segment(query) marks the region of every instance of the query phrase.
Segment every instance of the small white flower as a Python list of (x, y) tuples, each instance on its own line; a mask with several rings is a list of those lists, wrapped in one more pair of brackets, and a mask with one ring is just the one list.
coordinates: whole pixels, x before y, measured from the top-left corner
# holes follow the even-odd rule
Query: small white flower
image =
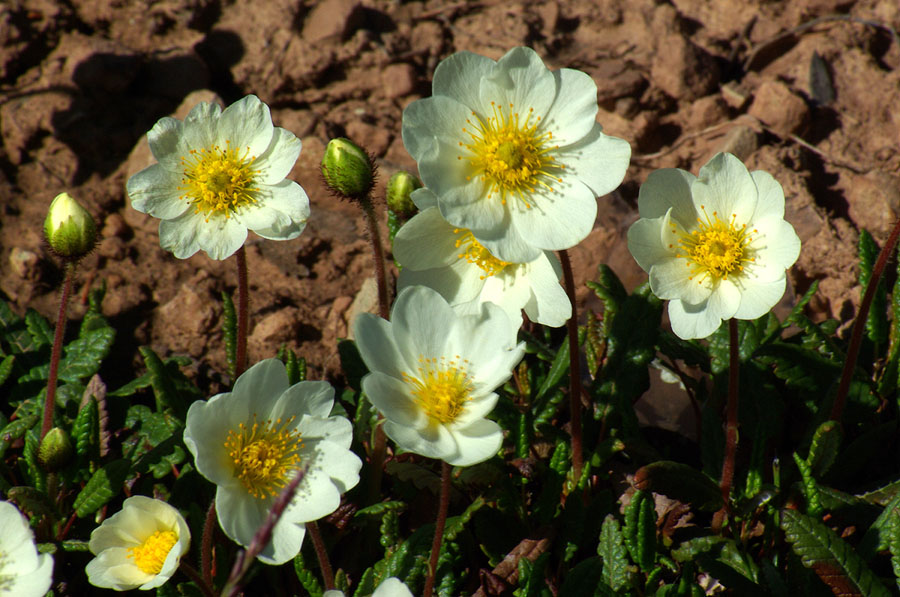
[(179, 258), (188, 258), (202, 248), (212, 259), (225, 259), (239, 249), (246, 240), (248, 229), (267, 239), (286, 240), (296, 238), (304, 229), (309, 213), (309, 199), (298, 183), (286, 179), (301, 150), (301, 142), (290, 131), (273, 126), (268, 106), (252, 94), (223, 110), (216, 104), (201, 103), (194, 107), (183, 122), (170, 117), (161, 118), (148, 133), (149, 146), (158, 162), (132, 176), (127, 183), (127, 191), (134, 209), (161, 219), (159, 233), (161, 246)]
[(181, 557), (187, 552), (190, 542), (190, 531), (184, 519), (176, 509), (163, 501), (142, 496), (132, 496), (124, 501), (122, 510), (106, 520), (91, 533), (89, 548), (96, 557), (88, 563), (86, 570), (89, 582), (95, 586), (120, 591), (135, 589), (148, 590), (161, 586), (170, 579), (179, 566)]
[(583, 240), (593, 227), (597, 211), (596, 197), (613, 191), (623, 180), (631, 154), (628, 142), (603, 134), (597, 121), (597, 87), (587, 74), (573, 69), (549, 70), (532, 49), (520, 47), (511, 50), (497, 62), (476, 54), (461, 51), (442, 61), (434, 72), (432, 97), (415, 101), (404, 110), (402, 128), (403, 143), (417, 163), (423, 183), (437, 194), (440, 212), (453, 226), (469, 230), (480, 243), (501, 260), (522, 263), (533, 261), (544, 250), (568, 249)]
[(784, 220), (784, 195), (781, 185), (765, 171), (749, 172), (740, 160), (731, 154), (719, 153), (700, 169), (699, 178), (681, 169), (663, 169), (652, 172), (640, 189), (638, 205), (641, 217), (628, 231), (628, 247), (638, 264), (649, 273), (651, 288), (658, 297), (669, 300), (668, 312), (674, 332), (683, 339), (702, 338), (713, 333), (724, 319), (756, 319), (770, 310), (783, 297), (786, 281), (785, 271), (798, 259), (800, 242), (792, 226)]
[(522, 325), (521, 312), (523, 308), (532, 321), (553, 327), (561, 327), (571, 315), (571, 304), (559, 280), (561, 273), (558, 261), (552, 253), (543, 250), (533, 261), (525, 263), (511, 263), (497, 259), (475, 239), (470, 231), (452, 226), (440, 215), (433, 192), (423, 188), (414, 192), (411, 197), (421, 211), (399, 230), (394, 241), (394, 256), (402, 266), (398, 282), (398, 290), (415, 285), (427, 286), (439, 292), (456, 311), (462, 313), (478, 313), (483, 302), (492, 302), (504, 309), (515, 331)]
[(13, 504), (5, 501), (0, 503), (0, 578), (0, 596), (19, 597), (42, 597), (49, 589), (52, 582), (53, 560), (51, 554), (38, 554), (33, 534), (26, 519)]
[(353, 328), (359, 351), (370, 372), (362, 380), (363, 389), (373, 404), (386, 418), (384, 425), (385, 433), (404, 450), (445, 461), (453, 466), (467, 466), (486, 460), (496, 454), (502, 443), (502, 431), (496, 423), (484, 418), (494, 407), (498, 398), (494, 390), (511, 376), (512, 370), (524, 354), (524, 342), (515, 347), (509, 331), (509, 321), (502, 309), (492, 303), (484, 303), (478, 314), (458, 315), (436, 291), (422, 286), (413, 286), (400, 293), (392, 310), (390, 322), (368, 313), (360, 314), (354, 322)]
[(297, 555), (305, 535), (305, 522), (317, 520), (333, 512), (340, 504), (340, 496), (358, 483), (362, 461), (349, 449), (352, 439), (352, 425), (345, 417), (329, 415), (333, 405), (334, 389), (325, 381), (306, 381), (290, 386), (284, 364), (279, 359), (268, 359), (254, 365), (238, 378), (232, 391), (192, 404), (187, 415), (184, 441), (194, 457), (198, 471), (217, 486), (215, 502), (219, 522), (227, 537), (246, 547), (263, 524), (277, 496), (302, 468), (306, 471), (295, 496), (274, 528), (272, 539), (258, 557), (267, 564), (282, 564)]
[[(395, 577), (390, 577), (382, 581), (370, 597), (413, 597), (412, 593), (404, 583)], [(325, 592), (322, 597), (345, 597), (343, 592), (334, 589)]]

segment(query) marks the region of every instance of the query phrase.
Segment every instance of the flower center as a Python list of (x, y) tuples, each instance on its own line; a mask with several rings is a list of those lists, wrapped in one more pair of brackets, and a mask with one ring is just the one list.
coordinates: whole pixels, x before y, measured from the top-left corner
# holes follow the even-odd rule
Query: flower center
[(480, 279), (484, 279), (489, 276), (493, 276), (502, 271), (508, 266), (512, 265), (512, 263), (503, 261), (495, 257), (475, 239), (471, 232), (463, 229), (455, 228), (454, 233), (463, 233), (456, 241), (455, 245), (458, 249), (464, 247), (461, 253), (456, 256), (460, 259), (466, 259), (468, 262), (476, 265), (484, 271), (484, 275), (480, 275)]
[(143, 572), (147, 574), (155, 575), (160, 572), (167, 557), (171, 549), (177, 542), (177, 537), (175, 532), (171, 531), (156, 531), (139, 546), (130, 548), (128, 550), (127, 556), (135, 560), (135, 565)]
[[(730, 221), (723, 221), (715, 211), (709, 214), (701, 207), (705, 219), (697, 219), (698, 225), (692, 232), (681, 232), (676, 256), (685, 258), (691, 262), (694, 267), (690, 279), (699, 274), (706, 274), (716, 279), (727, 279), (729, 275), (738, 275), (743, 271), (745, 264), (754, 261), (749, 246), (753, 239), (745, 224), (738, 227), (735, 223), (736, 214), (732, 214)], [(673, 223), (673, 232), (677, 234), (677, 226)], [(703, 276), (698, 282), (702, 282)]]
[(188, 156), (180, 158), (184, 171), (179, 191), (184, 193), (180, 196), (195, 206), (195, 213), (204, 213), (208, 222), (211, 215), (222, 214), (227, 218), (244, 206), (256, 203), (254, 180), (259, 171), (252, 168), (256, 156), (248, 156), (249, 148), (242, 153), (227, 141), (224, 148), (217, 145), (210, 148), (190, 151)]
[(234, 474), (253, 497), (260, 499), (277, 495), (287, 484), (300, 462), (300, 451), (304, 446), (300, 433), (296, 430), (288, 429), (296, 417), (283, 421), (279, 418), (274, 421), (268, 420), (262, 424), (256, 421), (254, 416), (254, 423), (250, 426), (240, 423), (237, 430), (229, 430), (224, 445), (234, 466)]
[[(444, 357), (427, 359), (420, 355), (418, 360), (420, 365), (415, 376), (402, 373), (402, 379), (414, 387), (412, 391), (415, 401), (432, 421), (443, 424), (452, 423), (460, 414), (473, 389), (473, 385), (463, 367), (458, 367), (456, 360), (447, 361)], [(463, 359), (462, 364), (469, 363)]]
[(500, 196), (501, 203), (505, 204), (508, 196), (517, 197), (527, 208), (531, 207), (531, 196), (539, 186), (553, 192), (552, 181), (562, 182), (562, 179), (552, 173), (551, 169), (564, 169), (564, 165), (557, 163), (551, 153), (559, 147), (552, 144), (552, 132), (540, 132), (541, 117), (533, 115), (533, 108), (529, 108), (523, 120), (510, 102), (508, 109), (491, 101), (493, 115), (485, 119), (472, 112), (473, 119), (466, 119), (467, 126), (461, 130), (471, 138), (469, 143), (459, 142), (459, 146), (467, 148), (473, 154), (467, 158), (489, 187), (488, 198), (496, 194)]

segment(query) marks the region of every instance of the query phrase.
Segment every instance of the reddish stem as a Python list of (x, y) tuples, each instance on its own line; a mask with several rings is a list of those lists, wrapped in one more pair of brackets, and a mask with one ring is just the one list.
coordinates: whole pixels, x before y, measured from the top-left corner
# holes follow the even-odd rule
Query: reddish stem
[(738, 442), (739, 365), (738, 324), (737, 319), (730, 319), (728, 323), (729, 327), (729, 382), (726, 418), (726, 451), (722, 471), (720, 486), (723, 502), (723, 507), (714, 517), (714, 526), (716, 530), (720, 529), (725, 514), (728, 510), (729, 499), (734, 477), (736, 453)]
[(570, 368), (570, 424), (572, 461), (574, 482), (579, 482), (583, 465), (581, 411), (581, 402), (582, 388), (580, 374), (580, 359), (578, 341), (577, 311), (574, 278), (567, 250), (560, 250), (559, 255), (562, 268), (566, 292), (570, 300), (572, 312), (567, 324)]
[(451, 466), (442, 460), (441, 489), (439, 507), (429, 566), (429, 572), (424, 591), (424, 597), (431, 597), (433, 593), (435, 582), (440, 551), (447, 515), (449, 504), (450, 480)]
[(335, 586), (334, 575), (325, 545), (316, 522), (306, 522), (306, 529), (313, 543), (315, 549), (322, 574), (326, 590), (332, 590)]
[(61, 356), (62, 344), (65, 330), (67, 306), (69, 299), (76, 269), (76, 263), (68, 263), (65, 267), (65, 276), (52, 349), (41, 431), (40, 437), (41, 441), (52, 427), (59, 366)]
[(194, 582), (201, 591), (205, 597), (215, 597), (215, 593), (211, 585), (203, 578), (200, 575), (195, 569), (182, 559), (179, 566), (181, 570), (190, 580)]
[(857, 359), (868, 314), (876, 291), (888, 260), (896, 247), (900, 230), (900, 219), (898, 219), (893, 228), (890, 235), (882, 248), (874, 265), (852, 329), (850, 341), (845, 359), (840, 382), (830, 416), (830, 420), (840, 421)]
[(248, 290), (246, 252), (243, 245), (236, 253), (238, 276), (237, 334), (237, 340), (235, 364), (235, 377), (239, 377), (246, 367), (247, 355), (248, 317), (248, 303), (249, 301)]
[(201, 544), (201, 569), (203, 581), (213, 587), (212, 556), (213, 537), (215, 530), (216, 513), (215, 500), (213, 500), (208, 509), (204, 523)]

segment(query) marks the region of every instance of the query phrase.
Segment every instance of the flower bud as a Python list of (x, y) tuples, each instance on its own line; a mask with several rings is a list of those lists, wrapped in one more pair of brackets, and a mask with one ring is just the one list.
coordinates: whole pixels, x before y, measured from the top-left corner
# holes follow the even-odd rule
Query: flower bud
[(66, 193), (60, 193), (51, 203), (44, 225), (45, 237), (52, 251), (62, 259), (68, 261), (76, 261), (87, 255), (95, 246), (97, 239), (96, 227), (92, 216), (74, 199)]
[(53, 427), (45, 436), (41, 442), (38, 451), (38, 463), (46, 472), (57, 472), (69, 463), (72, 457), (74, 452), (72, 443), (67, 433), (62, 429), (58, 427)]
[(361, 199), (368, 194), (374, 183), (374, 169), (369, 155), (361, 148), (346, 138), (331, 139), (327, 146), (322, 160), (321, 171), (327, 185), (333, 192), (342, 197), (352, 199)]
[(386, 193), (386, 199), (388, 207), (394, 212), (404, 218), (408, 218), (416, 213), (416, 207), (411, 198), (412, 191), (422, 187), (422, 183), (414, 176), (404, 171), (399, 171), (392, 176), (388, 183)]

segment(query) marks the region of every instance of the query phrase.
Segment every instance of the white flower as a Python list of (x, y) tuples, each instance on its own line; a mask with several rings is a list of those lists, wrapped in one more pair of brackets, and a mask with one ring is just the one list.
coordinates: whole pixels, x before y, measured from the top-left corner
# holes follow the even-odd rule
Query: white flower
[(160, 245), (180, 258), (188, 258), (202, 248), (212, 259), (225, 259), (239, 249), (246, 240), (248, 229), (267, 239), (286, 240), (296, 238), (304, 229), (309, 213), (309, 200), (303, 189), (293, 181), (285, 180), (300, 153), (302, 143), (290, 131), (273, 126), (268, 106), (250, 94), (222, 111), (217, 104), (201, 103), (194, 107), (183, 122), (170, 117), (161, 118), (148, 133), (149, 146), (158, 162), (132, 176), (127, 183), (127, 191), (134, 209), (161, 219), (159, 229)]
[[(413, 597), (412, 593), (405, 584), (395, 577), (389, 577), (383, 581), (376, 589), (374, 593), (370, 597)], [(344, 597), (344, 593), (335, 589), (324, 592), (323, 597)]]
[(306, 381), (290, 386), (284, 364), (279, 359), (268, 359), (254, 365), (237, 379), (232, 392), (219, 394), (206, 401), (194, 402), (188, 410), (184, 440), (194, 457), (198, 471), (217, 486), (215, 502), (219, 522), (226, 535), (243, 546), (248, 546), (259, 528), (263, 525), (276, 497), (302, 468), (306, 471), (295, 496), (274, 528), (272, 539), (258, 558), (268, 564), (282, 564), (299, 553), (305, 533), (305, 522), (314, 521), (333, 512), (340, 505), (340, 496), (358, 483), (362, 462), (349, 448), (352, 440), (352, 424), (342, 416), (329, 417), (333, 404), (334, 389), (325, 381)]
[(800, 242), (791, 225), (784, 220), (784, 195), (781, 185), (765, 171), (749, 172), (740, 160), (731, 154), (719, 153), (700, 169), (699, 178), (681, 169), (663, 169), (652, 172), (640, 189), (638, 205), (641, 217), (628, 231), (628, 247), (638, 264), (649, 273), (651, 288), (658, 297), (669, 300), (668, 312), (674, 332), (681, 338), (703, 338), (713, 333), (724, 319), (755, 319), (765, 314), (779, 301), (785, 290), (785, 272), (799, 256)]
[(398, 282), (398, 289), (416, 285), (427, 286), (439, 292), (458, 313), (478, 313), (483, 302), (492, 302), (504, 309), (515, 331), (521, 326), (521, 311), (523, 307), (531, 321), (558, 328), (571, 316), (571, 304), (559, 280), (561, 273), (558, 262), (552, 253), (543, 250), (533, 261), (525, 263), (511, 263), (497, 259), (475, 239), (470, 231), (452, 226), (440, 215), (433, 192), (423, 188), (414, 192), (411, 197), (421, 211), (399, 230), (394, 241), (394, 256), (402, 266)]
[(596, 196), (608, 194), (622, 182), (630, 157), (630, 146), (624, 140), (604, 135), (595, 120), (598, 110), (596, 85), (586, 73), (570, 69), (550, 71), (532, 49), (520, 47), (511, 50), (497, 62), (476, 54), (460, 51), (441, 62), (434, 73), (433, 96), (412, 103), (403, 112), (402, 134), (405, 147), (417, 162), (422, 182), (436, 193), (441, 213), (453, 226), (470, 230), (476, 239), (499, 259), (520, 263), (531, 262), (544, 250), (568, 249), (583, 240), (592, 229), (597, 213)]
[(13, 504), (5, 501), (0, 503), (0, 578), (0, 596), (19, 597), (42, 597), (49, 589), (52, 582), (53, 560), (51, 554), (38, 554), (33, 534), (26, 519)]
[(184, 519), (176, 509), (163, 501), (142, 496), (132, 496), (124, 501), (122, 510), (107, 519), (91, 533), (89, 548), (96, 557), (88, 563), (86, 570), (89, 582), (95, 586), (122, 591), (137, 588), (147, 590), (161, 586), (170, 579), (179, 566), (181, 557), (187, 552), (190, 542), (190, 531)]
[(427, 287), (416, 286), (402, 290), (392, 310), (390, 322), (364, 312), (354, 320), (353, 328), (359, 351), (370, 372), (363, 378), (362, 387), (371, 402), (385, 416), (384, 431), (402, 449), (445, 461), (453, 466), (465, 466), (484, 461), (496, 454), (502, 442), (502, 431), (496, 423), (484, 418), (495, 406), (498, 396), (493, 390), (508, 379), (524, 352), (524, 342), (514, 347), (507, 316), (494, 303), (484, 303), (478, 314), (458, 315), (437, 292)]

